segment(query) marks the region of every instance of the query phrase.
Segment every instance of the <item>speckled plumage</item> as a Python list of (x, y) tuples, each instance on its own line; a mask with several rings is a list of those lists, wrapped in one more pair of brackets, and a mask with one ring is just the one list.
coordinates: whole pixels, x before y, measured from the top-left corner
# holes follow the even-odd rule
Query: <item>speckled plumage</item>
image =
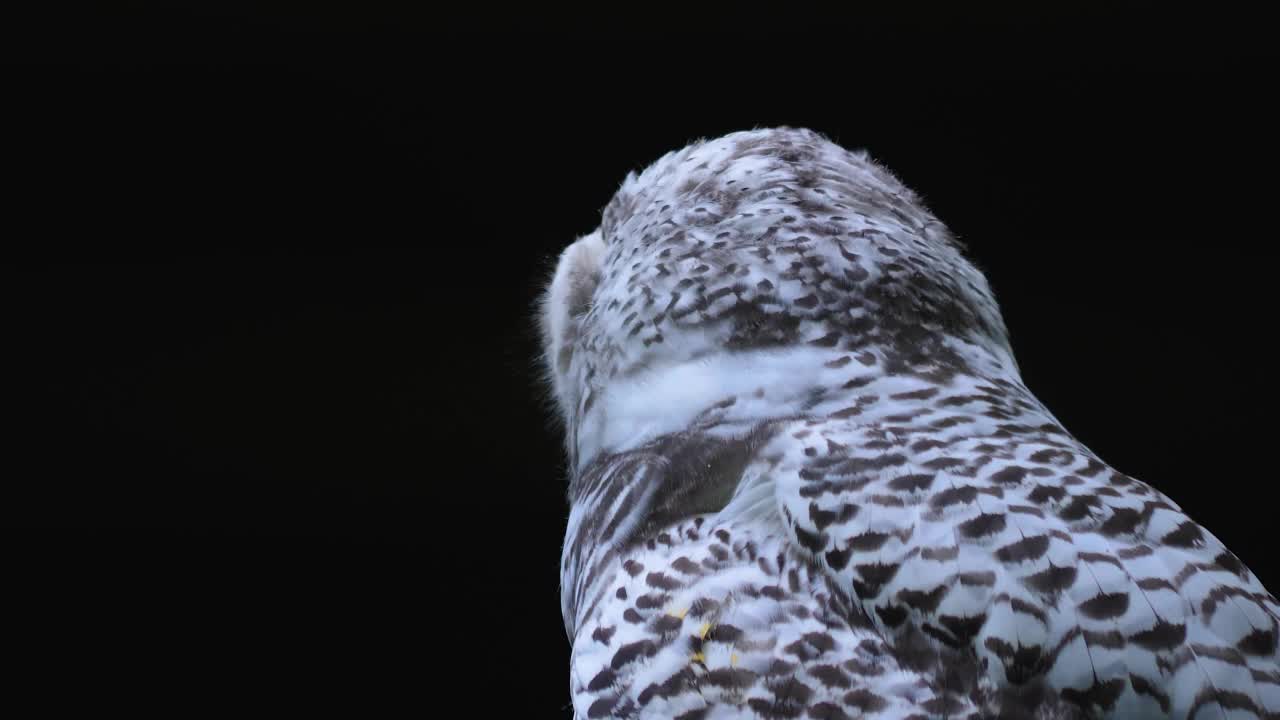
[(1048, 717), (1259, 717), (1280, 713), (1279, 604), (1235, 556), (1159, 491), (1106, 465), (1067, 432), (1021, 381), (995, 298), (948, 230), (887, 170), (806, 130), (782, 128), (733, 134), (672, 153), (626, 181), (605, 210), (600, 228), (564, 251), (542, 307), (547, 372), (567, 428), (570, 512), (562, 564), (562, 607), (572, 649), (570, 683), (577, 717), (657, 718)]

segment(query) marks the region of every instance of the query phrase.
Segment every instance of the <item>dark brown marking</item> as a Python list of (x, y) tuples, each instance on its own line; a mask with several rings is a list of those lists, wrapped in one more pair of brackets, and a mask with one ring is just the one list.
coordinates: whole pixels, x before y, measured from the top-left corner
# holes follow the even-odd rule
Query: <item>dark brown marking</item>
[(1155, 651), (1163, 651), (1174, 650), (1184, 642), (1186, 637), (1186, 626), (1180, 623), (1176, 624), (1157, 618), (1156, 624), (1150, 629), (1128, 636), (1130, 641), (1148, 650)]
[(658, 588), (663, 590), (670, 591), (677, 589), (683, 586), (682, 582), (672, 577), (666, 575), (660, 572), (651, 572), (646, 577), (646, 584), (651, 587)]
[(656, 619), (652, 622), (651, 627), (653, 631), (659, 634), (668, 634), (680, 630), (683, 625), (681, 618), (667, 614), (663, 614), (656, 617)]
[(843, 700), (846, 705), (856, 708), (862, 712), (867, 714), (879, 712), (889, 705), (887, 701), (869, 690), (860, 688), (845, 694)]
[(888, 483), (888, 487), (892, 490), (907, 492), (916, 492), (925, 490), (929, 488), (933, 482), (935, 477), (933, 474), (910, 474), (895, 478)]
[(1027, 469), (1017, 466), (1010, 466), (997, 471), (988, 478), (992, 482), (1002, 484), (1015, 485), (1020, 484), (1027, 474)]
[(814, 533), (810, 532), (797, 523), (791, 525), (800, 545), (805, 548), (811, 553), (816, 555), (822, 552), (826, 547), (828, 540), (828, 536), (823, 532)]
[(1133, 547), (1120, 549), (1117, 553), (1118, 557), (1122, 559), (1131, 559), (1146, 556), (1153, 554), (1153, 549), (1146, 545), (1138, 545)]
[(1010, 606), (1014, 612), (1027, 615), (1033, 617), (1042, 624), (1048, 626), (1048, 619), (1046, 614), (1038, 607), (1021, 599), (1021, 598), (1010, 598)]
[(849, 550), (841, 550), (833, 549), (825, 554), (826, 561), (831, 568), (838, 571), (842, 570), (847, 566), (851, 553)]
[(1005, 529), (1007, 523), (1005, 515), (1001, 513), (983, 513), (978, 516), (960, 524), (958, 529), (963, 536), (971, 538), (976, 538), (999, 533)]
[(1010, 682), (1016, 685), (1021, 685), (1042, 674), (1046, 668), (1048, 661), (1043, 652), (1043, 648), (1037, 645), (1020, 645), (1016, 647), (997, 637), (991, 636), (985, 640), (984, 647), (1000, 658)]
[(1076, 568), (1072, 566), (1060, 567), (1050, 564), (1050, 568), (1025, 578), (1024, 582), (1032, 589), (1045, 594), (1055, 594), (1065, 591), (1074, 583), (1077, 573)]
[(1025, 538), (1000, 548), (995, 553), (997, 559), (1004, 563), (1018, 563), (1030, 560), (1036, 560), (1040, 558), (1047, 552), (1050, 542), (1048, 537), (1043, 535)]
[(1089, 631), (1085, 630), (1082, 635), (1089, 646), (1107, 649), (1121, 649), (1125, 647), (1126, 643), (1124, 636), (1118, 631), (1114, 630), (1102, 632)]
[(1072, 495), (1069, 503), (1059, 512), (1058, 517), (1069, 522), (1080, 520), (1091, 516), (1094, 508), (1101, 507), (1102, 503), (1100, 499), (1093, 495)]
[(908, 615), (908, 610), (904, 607), (892, 605), (874, 607), (876, 612), (885, 625), (891, 628), (896, 628), (902, 624), (906, 619)]
[(1056, 502), (1062, 500), (1067, 494), (1066, 490), (1062, 487), (1043, 485), (1038, 485), (1027, 496), (1029, 501), (1038, 504), (1043, 504), (1047, 502)]
[(1160, 541), (1164, 544), (1175, 547), (1196, 547), (1203, 543), (1203, 533), (1197, 524), (1190, 520), (1186, 520), (1179, 525), (1177, 529), (1165, 535)]
[(822, 702), (810, 708), (808, 714), (809, 718), (813, 720), (852, 720), (852, 718), (848, 715), (838, 706), (828, 702)]
[[(941, 457), (921, 463), (923, 467), (933, 470), (944, 470), (957, 467), (963, 465), (963, 461), (957, 458), (953, 458)], [(922, 452), (916, 447), (926, 441), (922, 441), (912, 445), (912, 449), (918, 452)], [(932, 447), (940, 447), (944, 444), (934, 441), (929, 441), (937, 443)]]
[(1062, 698), (1087, 710), (1098, 707), (1107, 712), (1112, 709), (1123, 691), (1126, 683), (1123, 678), (1114, 678), (1106, 681), (1097, 680), (1087, 689), (1083, 691), (1072, 688), (1062, 688), (1061, 693)]
[(1241, 652), (1249, 655), (1269, 657), (1275, 653), (1277, 646), (1277, 629), (1274, 624), (1270, 629), (1256, 629), (1245, 636), (1237, 643), (1236, 648)]
[(1164, 578), (1144, 578), (1136, 581), (1136, 585), (1142, 590), (1148, 592), (1158, 590), (1168, 590), (1173, 592), (1177, 592), (1176, 587), (1168, 580)]
[(855, 566), (860, 580), (854, 580), (855, 591), (859, 597), (868, 599), (877, 597), (881, 588), (885, 584), (892, 580), (900, 568), (899, 564), (875, 563)]
[(931, 387), (918, 390), (889, 395), (891, 399), (900, 401), (911, 400), (923, 400), (928, 399), (936, 395), (941, 391), (936, 387)]
[(957, 645), (961, 647), (968, 646), (980, 631), (988, 618), (984, 613), (979, 615), (963, 617), (959, 616), (943, 615), (938, 618), (940, 623), (954, 638)]
[(840, 667), (833, 665), (821, 665), (809, 668), (809, 674), (816, 678), (826, 687), (835, 687), (843, 689), (847, 689), (851, 687), (851, 681), (849, 677)]
[(1101, 593), (1077, 606), (1081, 613), (1093, 619), (1099, 620), (1120, 617), (1126, 613), (1129, 605), (1129, 597), (1127, 593), (1122, 592), (1118, 593)]
[(1101, 533), (1108, 536), (1114, 536), (1124, 534), (1133, 534), (1141, 521), (1141, 517), (1137, 510), (1130, 508), (1114, 508), (1111, 515), (1103, 524), (1100, 529)]
[(696, 575), (701, 574), (701, 570), (699, 566), (687, 557), (681, 556), (671, 563), (671, 567), (675, 570), (686, 575)]
[(959, 581), (962, 585), (978, 587), (993, 587), (996, 581), (996, 575), (994, 571), (980, 571), (974, 572), (959, 573), (958, 577)]
[(976, 487), (970, 486), (961, 486), (959, 487), (949, 488), (938, 493), (931, 498), (930, 503), (933, 507), (940, 508), (956, 504), (966, 504), (971, 502), (976, 498), (978, 491)]
[(709, 672), (702, 678), (702, 682), (714, 686), (731, 689), (744, 689), (750, 687), (755, 681), (757, 677), (756, 673), (742, 668), (720, 668)]
[(933, 613), (937, 608), (949, 589), (949, 585), (940, 585), (929, 591), (902, 590), (897, 593), (896, 599), (914, 609), (926, 613)]
[(714, 625), (709, 629), (706, 638), (706, 642), (713, 642), (731, 644), (738, 642), (744, 637), (743, 631), (735, 626), (726, 624)]
[(1221, 689), (1206, 685), (1197, 695), (1186, 716), (1190, 718), (1196, 717), (1200, 709), (1211, 704), (1218, 704), (1222, 710), (1241, 709), (1259, 717), (1271, 717), (1261, 711), (1251, 697), (1242, 692)]
[(958, 556), (959, 550), (959, 546), (948, 546), (940, 548), (932, 547), (926, 547), (921, 552), (921, 557), (926, 560), (941, 562), (945, 562), (953, 560)]
[(592, 692), (596, 692), (608, 687), (614, 683), (617, 676), (615, 671), (610, 668), (605, 668), (598, 673), (588, 684), (586, 689)]
[(641, 640), (621, 646), (611, 660), (611, 669), (617, 670), (635, 660), (654, 656), (659, 648), (650, 640)]
[(1103, 563), (1112, 565), (1123, 570), (1123, 565), (1118, 559), (1109, 555), (1103, 553), (1081, 552), (1078, 555), (1078, 559), (1084, 562), (1093, 563)]
[(660, 593), (650, 593), (640, 596), (636, 599), (635, 604), (638, 609), (645, 610), (657, 609), (663, 607), (669, 599), (668, 595)]
[(1226, 571), (1239, 576), (1244, 576), (1246, 572), (1244, 565), (1235, 555), (1228, 550), (1224, 550), (1214, 558), (1214, 562)]
[(603, 718), (608, 716), (612, 711), (620, 698), (616, 696), (609, 696), (597, 700), (588, 707), (587, 718)]
[(891, 536), (887, 533), (871, 532), (865, 532), (850, 539), (847, 546), (848, 550), (859, 552), (867, 552), (876, 550), (883, 546)]

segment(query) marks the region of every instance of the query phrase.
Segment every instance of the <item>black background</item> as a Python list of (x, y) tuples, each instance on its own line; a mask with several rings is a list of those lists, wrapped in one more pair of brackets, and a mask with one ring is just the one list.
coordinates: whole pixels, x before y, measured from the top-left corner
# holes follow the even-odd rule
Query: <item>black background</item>
[(53, 704), (82, 699), (114, 706), (328, 708), (338, 701), (403, 704), (433, 714), (457, 697), (499, 715), (566, 716), (568, 646), (558, 612), (558, 554), (566, 511), (559, 435), (537, 383), (532, 305), (559, 249), (590, 229), (624, 175), (695, 139), (758, 126), (805, 125), (883, 160), (967, 242), (1000, 297), (1026, 381), (1075, 435), (1113, 466), (1159, 487), (1223, 540), (1274, 590), (1280, 583), (1273, 547), (1272, 228), (1276, 164), (1274, 77), (1261, 18), (1071, 13), (1030, 17), (811, 16), (789, 8), (696, 22), (645, 7), (622, 19), (433, 16), (391, 9), (168, 10), (134, 2), (109, 11), (69, 11), (8, 25), (4, 90), (4, 263), (0, 294), (6, 381), (0, 515), (8, 639), (23, 685)]

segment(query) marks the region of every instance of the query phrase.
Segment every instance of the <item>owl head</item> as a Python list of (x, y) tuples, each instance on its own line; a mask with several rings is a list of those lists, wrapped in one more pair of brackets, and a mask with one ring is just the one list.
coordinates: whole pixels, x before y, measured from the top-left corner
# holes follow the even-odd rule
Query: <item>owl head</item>
[(630, 174), (604, 211), (600, 226), (564, 250), (541, 304), (541, 325), (546, 373), (566, 426), (570, 457), (578, 466), (596, 452), (626, 446), (679, 426), (721, 399), (746, 392), (761, 401), (753, 412), (796, 413), (812, 393), (835, 391), (819, 370), (833, 363), (862, 362), (870, 372), (914, 374), (941, 382), (965, 364), (987, 361), (1014, 367), (1004, 324), (986, 279), (969, 260), (954, 237), (897, 178), (862, 153), (849, 151), (807, 129), (777, 128), (740, 132), (696, 143), (662, 158), (639, 174)]

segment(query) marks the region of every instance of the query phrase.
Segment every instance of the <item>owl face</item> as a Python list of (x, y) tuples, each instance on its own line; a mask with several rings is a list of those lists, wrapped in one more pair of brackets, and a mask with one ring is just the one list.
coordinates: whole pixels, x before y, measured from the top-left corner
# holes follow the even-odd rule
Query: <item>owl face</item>
[(591, 451), (627, 443), (667, 425), (662, 415), (683, 418), (730, 392), (723, 379), (752, 373), (782, 383), (770, 370), (791, 372), (853, 353), (879, 352), (922, 367), (943, 338), (957, 338), (1012, 360), (1004, 325), (986, 280), (964, 256), (949, 232), (898, 179), (860, 153), (850, 152), (809, 131), (784, 128), (737, 133), (674, 152), (626, 181), (606, 208), (600, 228), (565, 250), (544, 301), (542, 326), (547, 367), (567, 427), (570, 452), (580, 464)]

